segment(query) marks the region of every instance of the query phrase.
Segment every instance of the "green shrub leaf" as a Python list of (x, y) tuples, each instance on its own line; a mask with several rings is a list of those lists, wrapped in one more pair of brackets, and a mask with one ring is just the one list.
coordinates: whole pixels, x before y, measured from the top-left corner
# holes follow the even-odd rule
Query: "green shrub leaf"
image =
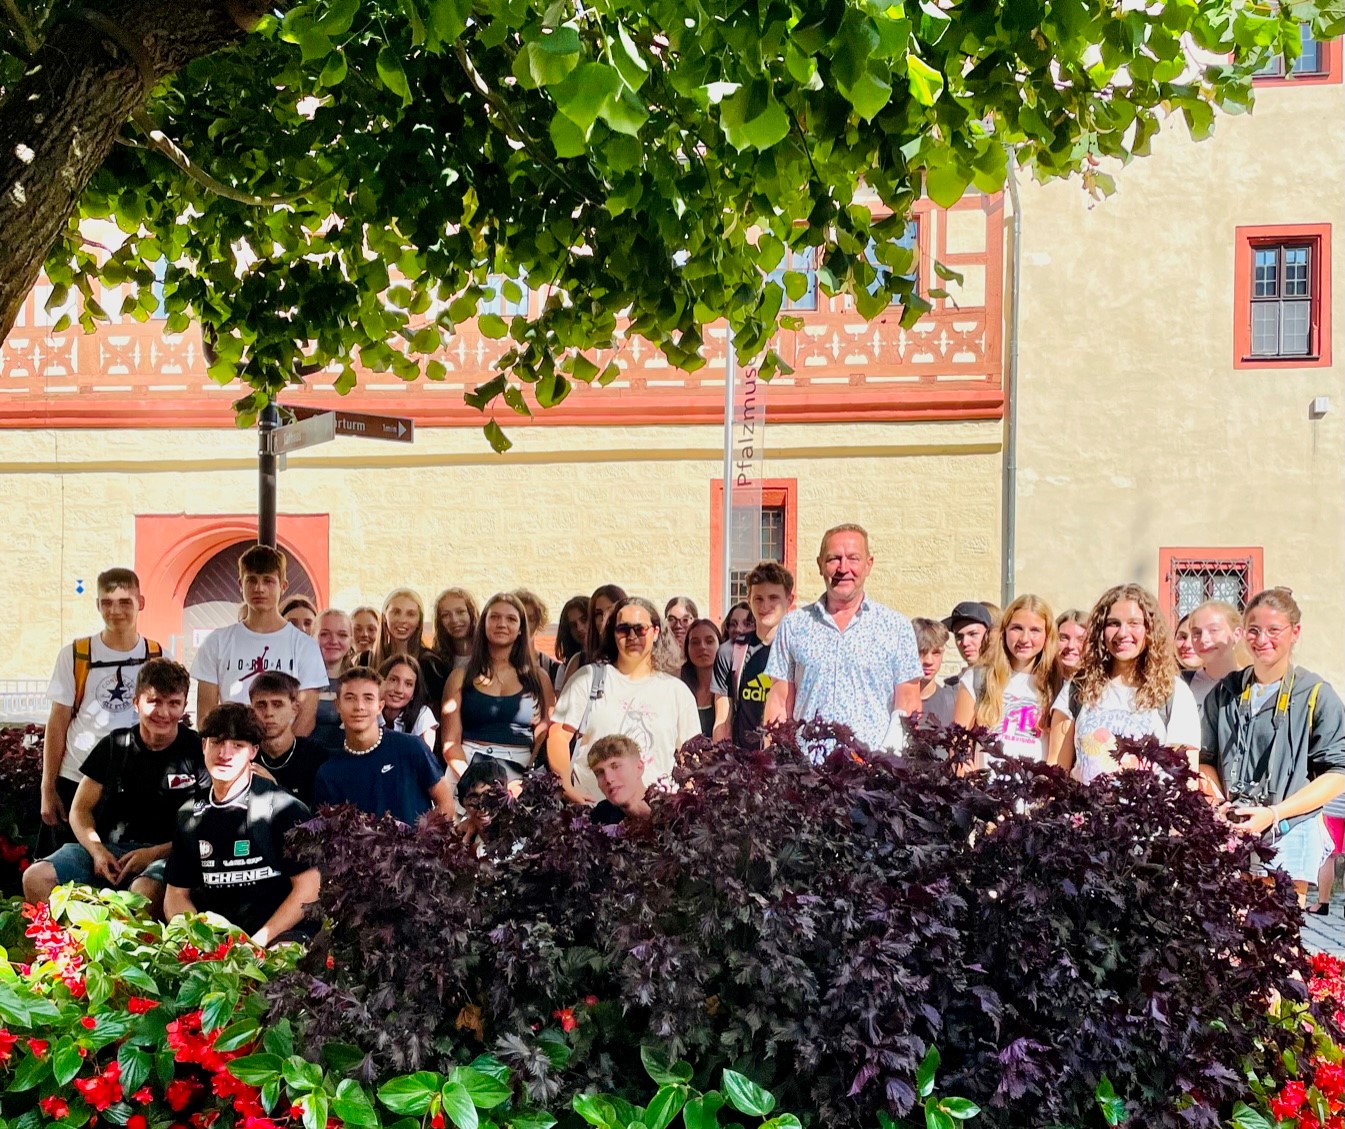
[(775, 1100), (772, 1094), (740, 1073), (726, 1068), (723, 1072), (723, 1083), (724, 1091), (729, 1103), (738, 1111), (747, 1115), (762, 1118), (768, 1117), (775, 1104)]
[(379, 1088), (377, 1095), (380, 1101), (395, 1113), (419, 1117), (427, 1112), (445, 1080), (437, 1074), (424, 1071), (393, 1079)]

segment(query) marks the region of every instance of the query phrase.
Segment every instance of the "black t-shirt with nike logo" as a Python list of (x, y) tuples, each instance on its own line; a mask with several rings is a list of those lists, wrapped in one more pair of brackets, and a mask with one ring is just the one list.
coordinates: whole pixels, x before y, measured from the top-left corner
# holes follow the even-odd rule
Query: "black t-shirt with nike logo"
[(210, 785), (203, 760), (201, 739), (195, 731), (181, 724), (173, 742), (163, 750), (151, 750), (144, 745), (138, 725), (114, 731), (94, 746), (82, 768), (83, 774), (105, 788), (94, 822), (103, 841), (151, 846), (171, 842), (176, 829), (178, 811), (184, 804), (206, 794)]
[[(773, 681), (764, 674), (770, 651), (770, 644), (763, 643), (754, 632), (740, 644), (729, 642), (722, 644), (716, 656), (712, 679), (712, 694), (731, 698), (732, 738), (735, 745), (751, 748), (760, 747), (765, 702)], [(735, 648), (746, 646), (740, 672), (735, 680), (733, 670)]]

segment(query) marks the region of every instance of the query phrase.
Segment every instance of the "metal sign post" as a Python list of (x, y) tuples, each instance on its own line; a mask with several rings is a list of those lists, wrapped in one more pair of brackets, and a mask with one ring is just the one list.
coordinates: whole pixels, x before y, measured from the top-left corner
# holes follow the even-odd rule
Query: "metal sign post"
[(271, 402), (258, 416), (258, 459), (259, 481), (258, 510), (258, 543), (272, 547), (277, 546), (277, 496), (279, 472), (286, 454), (332, 440), (339, 436), (381, 439), (406, 443), (414, 442), (414, 421), (408, 418), (346, 412), (307, 407), (283, 408), (291, 422), (282, 422), (282, 407)]

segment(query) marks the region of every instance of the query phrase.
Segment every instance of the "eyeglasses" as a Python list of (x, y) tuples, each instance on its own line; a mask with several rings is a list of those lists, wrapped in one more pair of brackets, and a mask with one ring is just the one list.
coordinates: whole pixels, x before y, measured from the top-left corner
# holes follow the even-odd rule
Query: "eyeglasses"
[(694, 617), (690, 616), (671, 616), (667, 618), (668, 625), (690, 626), (694, 621)]
[(1291, 628), (1287, 625), (1274, 628), (1266, 628), (1252, 627), (1245, 630), (1245, 637), (1251, 641), (1263, 638), (1273, 642), (1277, 640)]
[(651, 625), (635, 623), (620, 623), (615, 625), (614, 632), (617, 636), (628, 636), (637, 642), (642, 641), (646, 634), (652, 629)]

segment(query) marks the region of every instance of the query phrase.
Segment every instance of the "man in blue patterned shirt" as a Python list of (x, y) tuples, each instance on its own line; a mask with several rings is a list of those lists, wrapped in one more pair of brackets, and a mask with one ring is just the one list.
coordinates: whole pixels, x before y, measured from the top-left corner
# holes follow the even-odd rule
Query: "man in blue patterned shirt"
[(766, 725), (791, 718), (805, 720), (820, 715), (824, 720), (848, 726), (859, 740), (872, 748), (899, 745), (897, 713), (908, 714), (919, 709), (919, 685), (922, 669), (912, 624), (905, 616), (866, 597), (863, 586), (874, 565), (865, 529), (846, 523), (827, 531), (823, 538), (817, 564), (827, 589), (821, 598), (788, 614), (779, 628), (765, 672), (772, 681), (763, 719)]

